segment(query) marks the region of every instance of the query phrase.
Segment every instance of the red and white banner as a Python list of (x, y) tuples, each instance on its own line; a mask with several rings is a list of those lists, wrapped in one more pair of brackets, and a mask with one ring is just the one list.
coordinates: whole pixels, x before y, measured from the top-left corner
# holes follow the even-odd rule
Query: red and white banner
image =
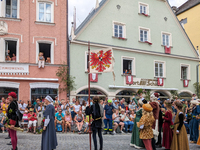
[(184, 87), (188, 87), (189, 83), (189, 80), (183, 80)]
[(159, 86), (163, 86), (164, 84), (164, 79), (162, 78), (157, 78), (158, 87)]
[(133, 76), (126, 76), (126, 84), (131, 85), (129, 84), (133, 84)]
[(90, 76), (90, 81), (93, 82), (98, 82), (98, 74), (96, 73), (91, 73)]
[(112, 48), (108, 48), (104, 49), (96, 50), (90, 52), (90, 73), (97, 73), (110, 72), (114, 72), (114, 59), (113, 52)]
[(165, 53), (167, 54), (171, 54), (171, 47), (169, 46), (165, 46)]

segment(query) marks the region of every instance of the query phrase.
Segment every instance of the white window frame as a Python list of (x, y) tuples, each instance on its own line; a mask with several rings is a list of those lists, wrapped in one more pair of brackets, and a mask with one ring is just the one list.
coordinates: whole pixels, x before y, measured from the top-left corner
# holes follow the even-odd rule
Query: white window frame
[[(164, 46), (168, 46), (172, 47), (172, 33), (162, 31), (161, 34), (161, 45)], [(169, 45), (163, 45), (163, 34), (170, 36), (169, 37)]]
[(121, 74), (124, 75), (123, 70), (123, 60), (131, 60), (132, 62), (132, 68), (131, 69), (132, 71), (131, 75), (136, 76), (136, 72), (135, 63), (135, 57), (122, 56), (121, 59)]
[[(126, 24), (121, 22), (113, 21), (113, 37), (115, 37), (115, 25), (119, 25), (122, 26), (122, 31), (123, 29), (122, 33), (123, 32), (122, 38), (126, 38)], [(116, 38), (120, 38), (118, 37), (120, 36), (116, 37)]]
[[(54, 2), (47, 0), (37, 0), (36, 7), (36, 20), (37, 22), (50, 23), (54, 23)], [(39, 19), (39, 3), (47, 3), (51, 4), (51, 22), (41, 21)]]
[[(6, 17), (6, 0), (1, 1), (1, 0), (0, 1), (0, 17)], [(20, 0), (17, 0), (17, 18), (8, 17), (11, 19), (19, 19), (20, 17)]]
[(52, 41), (51, 41), (40, 40), (36, 41), (36, 63), (38, 63), (39, 47), (39, 43), (42, 43), (51, 44), (51, 55), (50, 60), (51, 58), (51, 63), (49, 64), (54, 64), (54, 42)]
[[(17, 42), (16, 51), (16, 61), (10, 61), (14, 63), (17, 62), (19, 62), (19, 39), (18, 38), (6, 37), (8, 38), (3, 38), (3, 41), (2, 39), (3, 43), (3, 45), (1, 46), (1, 45), (0, 46), (4, 50), (2, 51), (4, 55), (2, 57), (3, 61), (2, 59), (2, 62), (6, 62), (5, 59), (5, 47), (6, 49), (5, 45), (6, 41), (16, 41)], [(2, 43), (1, 41), (0, 43), (0, 45)]]
[[(166, 78), (166, 62), (165, 61), (155, 60), (154, 61), (154, 65), (153, 63), (154, 69), (154, 77), (157, 78)], [(155, 68), (155, 64), (157, 63), (161, 64), (162, 62), (163, 66), (163, 76), (162, 77), (160, 76), (156, 76)], [(159, 72), (159, 69), (158, 70)]]
[(190, 76), (191, 78), (190, 73), (190, 64), (187, 64), (181, 63), (180, 66), (180, 79), (183, 80), (182, 76), (181, 78), (182, 74), (182, 69), (181, 68), (183, 67), (187, 67), (188, 68), (187, 71), (187, 80), (190, 80)]
[(141, 14), (140, 11), (140, 6), (143, 6), (144, 7), (145, 5), (146, 9), (146, 14), (149, 15), (149, 4), (141, 2), (138, 2), (139, 12), (137, 13)]
[(150, 42), (151, 42), (151, 36), (150, 29), (149, 28), (141, 27), (139, 25), (139, 40), (140, 42), (144, 42), (146, 41), (141, 41), (140, 38), (140, 30), (144, 30), (147, 31), (147, 41)]

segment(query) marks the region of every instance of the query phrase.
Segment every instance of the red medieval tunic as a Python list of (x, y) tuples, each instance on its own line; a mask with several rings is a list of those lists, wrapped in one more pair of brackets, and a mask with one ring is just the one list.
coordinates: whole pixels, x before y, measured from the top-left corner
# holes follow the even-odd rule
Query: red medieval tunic
[[(151, 102), (149, 103), (153, 109), (153, 115), (155, 119), (154, 124), (153, 122), (152, 128), (155, 129), (156, 124), (156, 120), (160, 119), (159, 118), (159, 114), (160, 108), (158, 102)], [(158, 124), (159, 124), (159, 123), (158, 122)], [(158, 130), (159, 130), (159, 129), (158, 128)]]
[(173, 125), (172, 118), (172, 113), (169, 109), (168, 112), (167, 110), (164, 117), (163, 130), (163, 139), (162, 146), (166, 148), (166, 149), (170, 149), (173, 136), (173, 132), (171, 128), (170, 129), (170, 125)]

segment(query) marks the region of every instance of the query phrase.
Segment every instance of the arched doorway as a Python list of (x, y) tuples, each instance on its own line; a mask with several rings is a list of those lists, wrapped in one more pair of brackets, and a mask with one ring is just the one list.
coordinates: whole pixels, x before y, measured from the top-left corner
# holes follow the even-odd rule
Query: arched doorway
[[(93, 98), (95, 96), (99, 96), (101, 100), (102, 98), (104, 100), (107, 96), (105, 93), (100, 90), (93, 88), (91, 88), (90, 91), (90, 98)], [(85, 89), (83, 90), (78, 93), (76, 97), (80, 102), (81, 104), (83, 100), (87, 102), (88, 100), (88, 89)]]
[(187, 101), (192, 99), (192, 95), (189, 93), (185, 92), (181, 92), (179, 95), (180, 99), (182, 99), (187, 100)]
[(161, 101), (163, 101), (170, 98), (165, 92), (161, 91), (155, 91), (155, 93), (159, 93), (161, 95), (159, 97)]
[(135, 91), (125, 90), (123, 90), (121, 91), (116, 94), (116, 99), (117, 97), (120, 101), (123, 97), (127, 103), (131, 102), (129, 101), (132, 100), (133, 95), (137, 94), (136, 93)]

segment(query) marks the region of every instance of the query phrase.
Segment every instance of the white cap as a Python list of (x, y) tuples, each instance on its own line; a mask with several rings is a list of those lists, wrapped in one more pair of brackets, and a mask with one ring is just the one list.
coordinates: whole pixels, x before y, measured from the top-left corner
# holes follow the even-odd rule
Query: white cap
[(48, 95), (44, 98), (46, 99), (50, 102), (53, 102), (53, 99)]

